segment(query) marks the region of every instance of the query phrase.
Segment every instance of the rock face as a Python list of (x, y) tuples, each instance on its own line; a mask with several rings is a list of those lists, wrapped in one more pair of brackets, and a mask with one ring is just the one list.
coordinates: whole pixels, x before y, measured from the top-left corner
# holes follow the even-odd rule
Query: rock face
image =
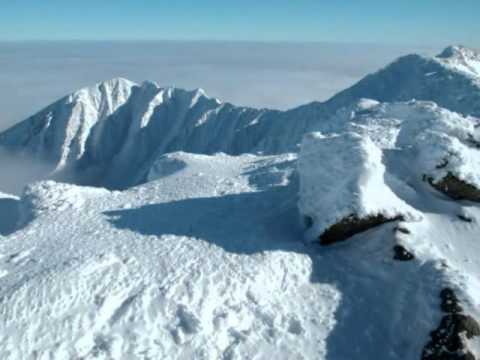
[(463, 312), (463, 309), (455, 293), (452, 289), (448, 288), (443, 288), (440, 294), (441, 302), (441, 310), (446, 313), (456, 313)]
[(480, 326), (474, 318), (468, 315), (463, 314), (463, 309), (454, 291), (449, 288), (444, 288), (440, 294), (442, 312), (448, 313), (442, 319), (438, 328), (431, 332), (431, 339), (424, 349), (422, 355), (422, 360), (475, 360), (475, 356), (471, 353), (466, 344), (465, 339), (470, 339), (480, 336)]
[(401, 220), (401, 215), (394, 218), (387, 218), (379, 214), (380, 215), (370, 216), (366, 218), (360, 219), (354, 215), (349, 216), (341, 221), (328, 228), (320, 237), (320, 243), (323, 245), (329, 245), (337, 242), (344, 241), (355, 235), (385, 223), (394, 221)]
[(402, 227), (399, 226), (395, 228), (394, 231), (405, 235), (411, 234), (411, 231), (409, 229)]
[(407, 250), (401, 245), (395, 245), (393, 249), (394, 253), (394, 260), (403, 261), (409, 261), (414, 259), (415, 258), (413, 254)]
[(455, 200), (466, 200), (476, 202), (480, 202), (480, 190), (455, 176), (451, 173), (449, 173), (439, 181), (435, 182), (431, 179), (429, 179), (429, 183), (437, 190), (443, 193), (449, 197)]

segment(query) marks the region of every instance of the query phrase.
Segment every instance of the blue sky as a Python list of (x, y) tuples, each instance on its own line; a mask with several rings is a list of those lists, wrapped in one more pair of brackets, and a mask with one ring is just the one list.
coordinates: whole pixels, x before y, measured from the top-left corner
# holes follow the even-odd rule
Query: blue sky
[(8, 1), (4, 0), (1, 5), (0, 16), (0, 40), (154, 40), (161, 39), (184, 40), (239, 40), (262, 41), (308, 41), (434, 44), (461, 43), (473, 47), (480, 47), (480, 23), (477, 18), (480, 13), (480, 0), (396, 0), (339, 0), (333, 1), (311, 0), (244, 0), (240, 1), (218, 0), (185, 0), (181, 1), (147, 0), (85, 0), (81, 1), (39, 0), (24, 0)]

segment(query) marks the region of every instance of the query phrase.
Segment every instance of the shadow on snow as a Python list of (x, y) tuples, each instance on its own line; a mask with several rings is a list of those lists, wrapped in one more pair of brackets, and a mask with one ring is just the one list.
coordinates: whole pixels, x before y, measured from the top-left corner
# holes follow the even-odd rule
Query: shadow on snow
[[(296, 206), (297, 200), (297, 181), (288, 186), (263, 187), (263, 191), (228, 195), (220, 197), (196, 198), (144, 206), (139, 208), (113, 211), (105, 213), (116, 228), (127, 229), (145, 235), (156, 235), (171, 234), (201, 239), (236, 254), (251, 254), (267, 251), (292, 251), (310, 256), (313, 266), (311, 282), (321, 284), (329, 284), (337, 289), (342, 296), (335, 315), (337, 323), (327, 339), (327, 360), (375, 359), (402, 359), (419, 358), (429, 332), (438, 319), (436, 313), (431, 311), (439, 305), (432, 302), (435, 297), (426, 294), (435, 293), (440, 285), (438, 272), (431, 263), (421, 264), (417, 262), (399, 263), (392, 260), (392, 249), (394, 242), (393, 224), (387, 224), (354, 237), (350, 241), (324, 248), (313, 245), (305, 245), (302, 241), (303, 231)], [(412, 333), (419, 334), (412, 344)]]

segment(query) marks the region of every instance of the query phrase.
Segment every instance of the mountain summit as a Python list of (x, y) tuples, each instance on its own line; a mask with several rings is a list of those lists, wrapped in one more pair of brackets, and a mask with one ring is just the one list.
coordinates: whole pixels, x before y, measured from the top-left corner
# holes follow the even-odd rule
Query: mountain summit
[(438, 59), (446, 65), (450, 67), (473, 77), (480, 77), (480, 54), (474, 50), (466, 48), (462, 46), (449, 46), (440, 54), (436, 58)]
[(384, 102), (407, 101), (412, 99), (433, 101), (441, 106), (466, 115), (480, 116), (480, 56), (472, 50), (456, 46), (449, 46), (441, 54), (435, 57), (427, 57), (414, 54), (402, 57), (376, 73), (369, 75), (350, 88), (343, 91), (327, 102), (330, 106), (338, 107), (362, 97), (369, 98)]

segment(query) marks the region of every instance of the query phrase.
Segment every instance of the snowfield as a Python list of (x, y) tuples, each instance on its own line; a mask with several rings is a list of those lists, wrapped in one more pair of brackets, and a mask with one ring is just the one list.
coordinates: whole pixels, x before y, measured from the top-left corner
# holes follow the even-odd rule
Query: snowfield
[(22, 229), (1, 243), (2, 263), (2, 315), (0, 351), (4, 359), (37, 358), (73, 359), (78, 358), (200, 358), (204, 359), (264, 356), (273, 354), (285, 358), (315, 357), (326, 353), (326, 337), (335, 325), (334, 312), (341, 298), (335, 284), (326, 283), (311, 287), (312, 261), (301, 241), (301, 230), (295, 222), (295, 195), (288, 187), (293, 157), (261, 158), (250, 156), (231, 158), (224, 155), (211, 159), (216, 171), (212, 173), (208, 157), (181, 153), (168, 157), (183, 163), (184, 168), (161, 179), (121, 193), (46, 182), (29, 187), (21, 201), (21, 211), (36, 215)]
[[(480, 97), (475, 75), (461, 67), (479, 60), (467, 49), (452, 46), (413, 73), (438, 65), (451, 77), (430, 75), (419, 80), (424, 97), (406, 99), (411, 85), (397, 84), (400, 90), (389, 99), (373, 96), (393, 76), (388, 67), (323, 104), (315, 103), (285, 112), (239, 108), (208, 97), (203, 90), (187, 91), (145, 83), (139, 86), (123, 79), (111, 80), (67, 97), (0, 135), (0, 144), (8, 150), (37, 156), (52, 165), (47, 179), (29, 184), (20, 196), (0, 194), (0, 359), (314, 359), (337, 360), (374, 359), (441, 359), (429, 355), (432, 330), (438, 329), (447, 314), (459, 313), (480, 320), (480, 208), (477, 202), (455, 199), (439, 185), (450, 175), (470, 190), (480, 188), (479, 103), (469, 101)], [(318, 241), (325, 232), (352, 215), (358, 220), (381, 216), (392, 221), (377, 224), (327, 247)], [(457, 334), (461, 348), (480, 360), (480, 338), (473, 327)], [(441, 291), (453, 291), (462, 311), (443, 302)], [(450, 92), (464, 91), (468, 81), (468, 101), (452, 104)], [(447, 84), (443, 94), (437, 94), (438, 86)]]

